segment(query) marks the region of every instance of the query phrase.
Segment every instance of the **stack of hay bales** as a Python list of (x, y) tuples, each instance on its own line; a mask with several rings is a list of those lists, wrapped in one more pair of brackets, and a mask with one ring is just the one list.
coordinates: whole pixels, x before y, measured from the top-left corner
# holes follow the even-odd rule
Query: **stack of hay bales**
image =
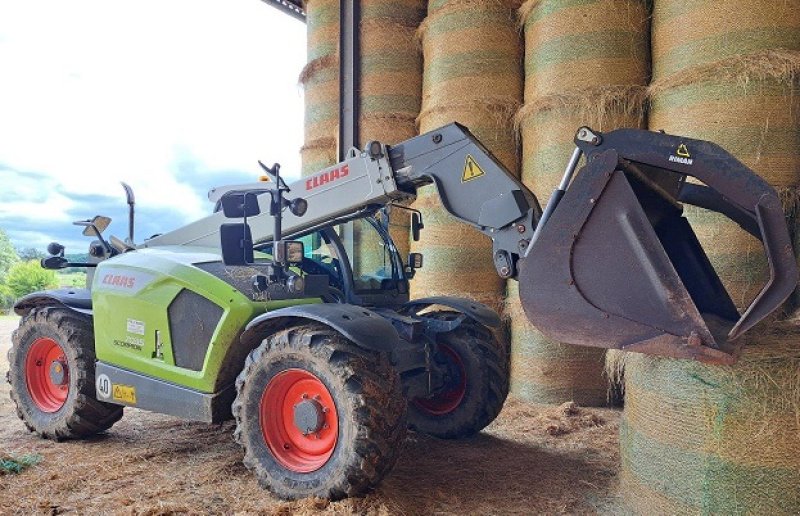
[[(426, 13), (426, 0), (362, 0), (361, 51), (360, 131), (361, 149), (371, 140), (376, 140), (389, 144), (398, 143), (417, 135), (415, 121), (420, 112), (422, 91), (422, 54), (415, 40), (415, 34)], [(409, 237), (409, 216), (407, 210), (393, 209), (389, 217), (389, 231), (404, 261), (410, 250)]]
[(510, 318), (511, 344), (511, 392), (517, 397), (531, 402), (557, 404), (570, 400), (584, 406), (600, 406), (606, 404), (607, 394), (607, 383), (603, 373), (605, 350), (596, 348), (566, 345), (550, 340), (533, 327), (526, 317), (519, 302), (517, 282), (509, 282), (509, 291), (506, 315)]
[[(643, 127), (645, 116), (645, 95), (650, 73), (648, 6), (646, 0), (528, 0), (519, 11), (525, 34), (525, 104), (516, 117), (523, 144), (522, 179), (536, 194), (543, 206), (559, 183), (565, 166), (574, 147), (573, 139), (578, 128), (583, 125), (605, 131), (623, 127)], [(508, 312), (512, 318), (512, 392), (530, 401), (556, 403), (572, 400), (585, 405), (604, 405), (607, 399), (607, 384), (603, 373), (604, 349), (563, 345), (549, 340), (526, 321), (515, 292), (510, 289)]]
[[(522, 100), (521, 40), (515, 25), (514, 11), (520, 5), (513, 0), (431, 0), (428, 6), (428, 16), (419, 29), (418, 36), (422, 46), (424, 59), (422, 111), (418, 119), (420, 132), (426, 132), (455, 121), (467, 126), (488, 149), (513, 173), (518, 173), (518, 155), (512, 119)], [(441, 207), (441, 201), (432, 186), (421, 190), (415, 207), (423, 213), (425, 228), (420, 241), (412, 244), (414, 251), (425, 253), (425, 264), (412, 282), (412, 297), (436, 295), (460, 295), (485, 303), (496, 309), (501, 309), (506, 286), (494, 269), (490, 239), (448, 215)], [(463, 170), (452, 170), (453, 174), (461, 174)]]
[[(420, 111), (422, 74), (421, 65), (421, 54), (414, 41), (414, 34), (425, 14), (425, 0), (363, 0), (361, 30), (361, 75), (360, 106), (361, 146), (371, 139), (393, 144), (416, 135), (415, 120)], [(304, 176), (336, 162), (339, 114), (338, 50), (339, 42), (339, 0), (309, 0), (306, 4), (307, 18), (308, 63), (299, 78), (305, 92), (305, 144), (302, 150)]]
[[(649, 514), (702, 513), (766, 513), (797, 514), (800, 510), (800, 360), (798, 327), (786, 330), (787, 323), (773, 321), (757, 334), (747, 336), (749, 342), (737, 364), (728, 367), (628, 354), (615, 355), (625, 363), (625, 409), (621, 431), (622, 471), (621, 491), (626, 504), (634, 511)], [(652, 37), (654, 80), (651, 86), (650, 128), (718, 143), (778, 189), (791, 219), (795, 210), (800, 168), (800, 3), (765, 0), (721, 0), (715, 1), (655, 0)], [(720, 215), (693, 208), (686, 213), (713, 264), (738, 307), (747, 305), (766, 280), (766, 265), (761, 244)]]
[[(778, 189), (789, 212), (795, 211), (800, 172), (800, 3), (765, 0), (729, 0), (719, 1), (657, 0), (654, 8), (652, 37), (654, 80), (650, 88), (651, 100), (650, 129), (716, 142)], [(767, 279), (767, 264), (760, 242), (721, 215), (697, 208), (690, 208), (687, 215), (737, 307), (744, 308), (754, 298)]]
[(622, 466), (621, 493), (627, 508), (641, 514), (800, 514), (800, 345), (800, 327), (774, 328), (769, 333), (756, 338), (754, 345), (746, 347), (738, 363), (733, 366), (709, 366), (697, 362), (673, 360), (632, 353), (624, 354), (625, 382), (625, 407), (620, 432)]
[[(426, 6), (425, 0), (363, 0), (361, 6), (361, 74), (359, 115), (361, 141), (356, 143), (362, 148), (369, 140), (378, 140), (392, 145), (416, 135), (415, 121), (420, 111), (422, 80), (422, 56), (414, 38), (415, 32), (424, 17)], [(303, 176), (312, 174), (338, 161), (339, 87), (339, 4), (338, 0), (310, 0), (306, 3), (308, 39), (308, 63), (301, 74), (300, 81), (305, 91), (305, 143), (301, 151)], [(409, 216), (403, 210), (393, 210), (389, 222), (389, 231), (402, 257), (409, 253)], [(383, 258), (372, 250), (357, 257), (364, 269), (374, 271)]]
[(339, 23), (339, 0), (308, 0), (306, 4), (307, 22), (307, 64), (301, 73), (299, 80), (304, 89), (305, 110), (304, 135), (304, 144), (301, 150), (301, 171), (303, 176), (309, 175), (337, 162), (338, 103), (339, 97), (338, 69)]

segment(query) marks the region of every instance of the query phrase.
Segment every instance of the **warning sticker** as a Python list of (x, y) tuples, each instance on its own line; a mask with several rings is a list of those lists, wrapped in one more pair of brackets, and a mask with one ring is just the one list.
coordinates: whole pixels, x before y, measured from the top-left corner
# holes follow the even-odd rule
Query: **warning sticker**
[(145, 323), (141, 321), (133, 319), (127, 319), (127, 332), (140, 335), (145, 335)]
[(675, 163), (679, 163), (685, 165), (693, 165), (693, 160), (686, 145), (681, 143), (678, 147), (674, 154), (669, 155), (668, 161)]
[(484, 172), (473, 157), (468, 154), (466, 158), (464, 169), (462, 176), (462, 182), (466, 182), (480, 177), (484, 175)]
[(135, 405), (136, 403), (136, 392), (135, 387), (131, 386), (122, 385), (114, 384), (112, 388), (112, 396), (114, 400), (121, 401), (125, 403)]

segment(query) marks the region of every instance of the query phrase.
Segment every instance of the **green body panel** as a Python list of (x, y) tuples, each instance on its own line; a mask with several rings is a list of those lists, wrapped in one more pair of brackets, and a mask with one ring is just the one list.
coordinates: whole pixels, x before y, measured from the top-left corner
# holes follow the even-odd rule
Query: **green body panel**
[[(223, 360), (231, 346), (239, 345), (238, 336), (250, 320), (266, 311), (294, 305), (319, 302), (319, 299), (297, 299), (281, 301), (254, 301), (227, 283), (192, 264), (221, 261), (218, 249), (171, 247), (144, 249), (124, 254), (98, 264), (92, 285), (93, 311), (96, 357), (100, 361), (205, 393), (213, 393)], [(222, 308), (222, 316), (214, 332), (201, 371), (195, 371), (176, 366), (172, 351), (168, 309), (170, 304), (183, 289), (191, 290)], [(162, 356), (156, 356), (156, 331), (160, 337)]]

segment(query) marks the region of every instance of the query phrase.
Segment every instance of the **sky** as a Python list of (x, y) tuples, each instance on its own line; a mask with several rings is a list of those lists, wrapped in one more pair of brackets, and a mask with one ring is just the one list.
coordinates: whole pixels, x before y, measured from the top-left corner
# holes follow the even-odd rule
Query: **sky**
[(137, 203), (137, 241), (178, 227), (208, 214), (213, 207), (206, 196), (210, 187), (254, 181), (261, 174), (256, 160), (281, 163), (286, 178), (299, 177), (299, 150), (302, 143), (303, 97), (296, 80), (305, 62), (305, 24), (258, 0), (60, 0), (0, 0), (0, 227), (8, 233), (15, 247), (44, 249), (51, 240), (67, 245), (67, 252), (85, 253), (90, 242), (72, 222), (105, 214), (114, 220), (106, 235), (127, 236), (127, 207), (120, 180), (133, 186)]

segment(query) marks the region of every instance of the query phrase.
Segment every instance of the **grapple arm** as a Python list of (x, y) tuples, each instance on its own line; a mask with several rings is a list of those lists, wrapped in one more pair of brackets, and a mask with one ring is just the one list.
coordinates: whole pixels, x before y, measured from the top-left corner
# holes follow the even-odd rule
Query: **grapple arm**
[[(767, 183), (716, 144), (641, 130), (625, 129), (602, 134), (583, 127), (575, 141), (587, 160), (539, 235), (520, 268), (520, 291), (527, 316), (541, 331), (562, 342), (623, 349), (727, 364), (735, 361), (742, 343), (734, 340), (784, 303), (798, 282), (797, 266), (778, 193)], [(744, 313), (740, 315), (682, 213), (682, 203), (693, 204), (722, 213), (762, 240), (770, 271), (770, 278)], [(688, 175), (700, 180), (705, 186), (686, 183)]]
[(797, 264), (780, 199), (774, 188), (722, 148), (713, 143), (646, 131), (623, 129), (605, 134), (598, 146), (581, 140), (576, 142), (589, 158), (604, 148), (615, 148), (621, 159), (662, 170), (696, 178), (707, 186), (696, 185), (682, 181), (677, 200), (724, 214), (762, 242), (769, 266), (769, 279), (730, 332), (727, 338), (735, 339), (781, 306), (797, 286), (798, 278)]

